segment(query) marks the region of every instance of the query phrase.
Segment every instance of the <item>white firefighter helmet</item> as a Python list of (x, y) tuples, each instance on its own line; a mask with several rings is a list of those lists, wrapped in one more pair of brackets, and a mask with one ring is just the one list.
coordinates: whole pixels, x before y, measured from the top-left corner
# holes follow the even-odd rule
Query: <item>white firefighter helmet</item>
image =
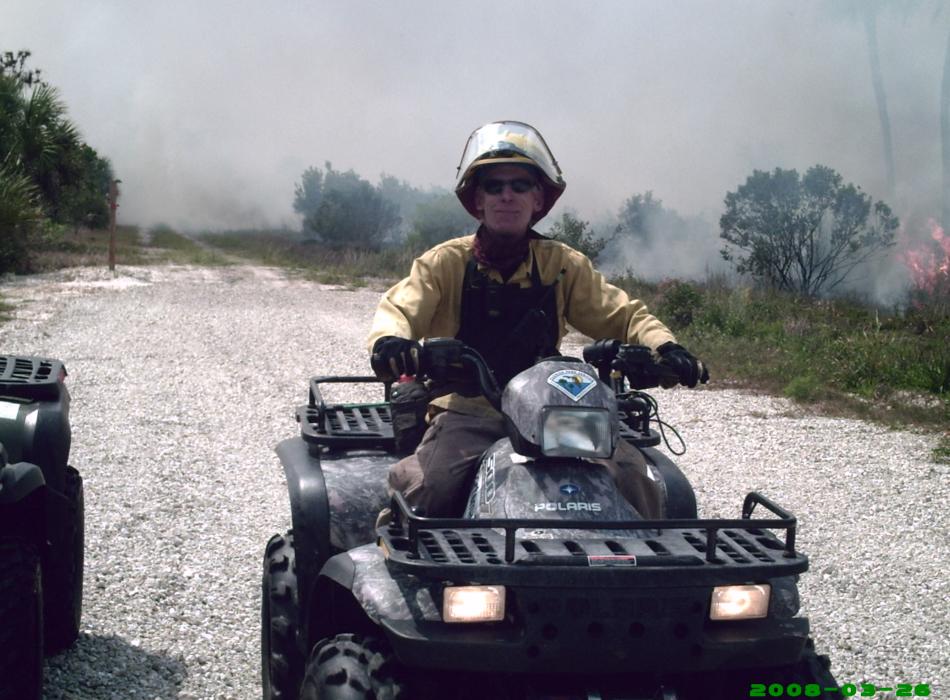
[(543, 208), (531, 219), (533, 225), (547, 214), (566, 187), (560, 168), (541, 134), (533, 127), (523, 122), (506, 120), (489, 123), (473, 131), (467, 142), (459, 165), (455, 192), (461, 203), (472, 216), (478, 218), (479, 214), (475, 206), (476, 170), (482, 166), (505, 164), (517, 164), (533, 166), (539, 173), (544, 196)]

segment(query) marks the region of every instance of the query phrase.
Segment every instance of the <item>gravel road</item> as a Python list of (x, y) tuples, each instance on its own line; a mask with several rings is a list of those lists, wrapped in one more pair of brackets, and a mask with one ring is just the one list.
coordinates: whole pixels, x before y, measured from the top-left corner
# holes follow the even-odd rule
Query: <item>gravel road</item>
[[(46, 663), (47, 697), (76, 699), (259, 698), (259, 591), (262, 550), (269, 536), (290, 526), (283, 476), (272, 446), (297, 432), (292, 409), (306, 400), (307, 378), (315, 374), (365, 374), (368, 369), (363, 346), (379, 290), (349, 290), (290, 278), (275, 269), (237, 266), (217, 269), (182, 267), (121, 268), (117, 274), (83, 268), (0, 282), (0, 295), (17, 305), (14, 318), (0, 326), (0, 352), (52, 356), (65, 361), (72, 400), (72, 462), (84, 475), (86, 500), (86, 559), (84, 613), (79, 643)], [(763, 491), (800, 517), (799, 548), (811, 557), (811, 570), (803, 579), (803, 598), (820, 651), (830, 654), (839, 683), (930, 683), (935, 697), (944, 697), (950, 660), (950, 587), (947, 576), (950, 490), (947, 466), (932, 463), (933, 435), (891, 430), (856, 420), (810, 417), (786, 401), (734, 390), (658, 391), (662, 418), (680, 429), (690, 449), (678, 461), (695, 483), (702, 516), (737, 516), (743, 495), (752, 488)]]

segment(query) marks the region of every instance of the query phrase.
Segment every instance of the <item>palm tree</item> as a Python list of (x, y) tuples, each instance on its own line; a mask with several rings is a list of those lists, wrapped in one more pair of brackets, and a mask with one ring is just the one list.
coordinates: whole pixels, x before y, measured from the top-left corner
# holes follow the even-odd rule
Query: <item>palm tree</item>
[(36, 201), (36, 190), (27, 176), (0, 162), (0, 271), (22, 271), (28, 265), (27, 252), (27, 241), (42, 217), (41, 211)]
[(44, 201), (55, 206), (61, 187), (77, 176), (71, 164), (75, 159), (68, 157), (80, 149), (81, 142), (77, 130), (65, 117), (65, 107), (59, 99), (55, 88), (42, 84), (34, 87), (28, 98), (23, 103), (23, 107), (16, 128), (16, 144), (22, 168), (39, 189)]

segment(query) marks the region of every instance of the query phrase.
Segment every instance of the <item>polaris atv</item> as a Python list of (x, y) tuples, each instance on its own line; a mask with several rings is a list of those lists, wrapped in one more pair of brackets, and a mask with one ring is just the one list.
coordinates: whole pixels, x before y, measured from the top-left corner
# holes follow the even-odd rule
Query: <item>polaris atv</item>
[(84, 529), (83, 481), (75, 468), (67, 465), (70, 450), (69, 395), (65, 385), (66, 369), (60, 361), (47, 359), (0, 355), (0, 699), (41, 698), (44, 654), (59, 653), (78, 638), (81, 613)]
[[(661, 439), (655, 401), (639, 390), (669, 383), (671, 377), (646, 348), (601, 341), (585, 348), (585, 361), (563, 357), (545, 359), (512, 379), (501, 393), (480, 355), (455, 340), (437, 339), (423, 345), (421, 371), (436, 384), (465, 368), (505, 418), (509, 437), (498, 441), (482, 456), (465, 512), (453, 518), (430, 518), (409, 508), (400, 493), (389, 499), (385, 489), (388, 468), (411, 447), (400, 439), (426, 402), (400, 402), (403, 385), (384, 384), (384, 402), (359, 404), (328, 403), (321, 392), (330, 383), (379, 381), (370, 377), (324, 377), (311, 379), (308, 404), (296, 411), (302, 434), (277, 445), (290, 492), (292, 531), (271, 539), (265, 551), (262, 596), (262, 675), (264, 698), (589, 698), (643, 700), (744, 698), (775, 684), (808, 697), (837, 697), (827, 658), (815, 654), (806, 618), (798, 617), (797, 577), (809, 564), (795, 546), (796, 518), (759, 493), (748, 494), (737, 519), (699, 520), (689, 480), (657, 448)], [(634, 504), (622, 498), (605, 464), (620, 439), (629, 442), (644, 458), (635, 476), (641, 495)], [(374, 526), (381, 508), (390, 505), (392, 518)]]

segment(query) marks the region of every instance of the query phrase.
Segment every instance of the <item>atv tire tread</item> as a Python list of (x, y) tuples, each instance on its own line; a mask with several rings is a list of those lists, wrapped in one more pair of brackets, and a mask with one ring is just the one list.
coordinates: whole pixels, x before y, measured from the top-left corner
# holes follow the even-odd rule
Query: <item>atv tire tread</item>
[(20, 538), (0, 537), (0, 636), (0, 700), (39, 700), (42, 694), (43, 662), (43, 631), (42, 572), (39, 555), (32, 546)]
[(294, 543), (292, 530), (283, 535), (274, 535), (266, 546), (262, 584), (262, 675), (263, 697), (267, 700), (289, 700), (296, 697), (303, 673), (304, 659), (296, 644), (296, 627), (298, 616), (298, 597)]
[(84, 550), (84, 497), (82, 477), (74, 467), (66, 466), (64, 493), (67, 500), (67, 509), (64, 525), (65, 531), (61, 540), (63, 547), (52, 552), (44, 573), (45, 646), (47, 654), (55, 654), (67, 648), (79, 637), (82, 605)]
[(397, 675), (397, 666), (387, 646), (379, 640), (352, 634), (342, 634), (322, 641), (312, 651), (304, 680), (301, 697), (307, 700), (402, 700), (406, 697), (406, 688)]

